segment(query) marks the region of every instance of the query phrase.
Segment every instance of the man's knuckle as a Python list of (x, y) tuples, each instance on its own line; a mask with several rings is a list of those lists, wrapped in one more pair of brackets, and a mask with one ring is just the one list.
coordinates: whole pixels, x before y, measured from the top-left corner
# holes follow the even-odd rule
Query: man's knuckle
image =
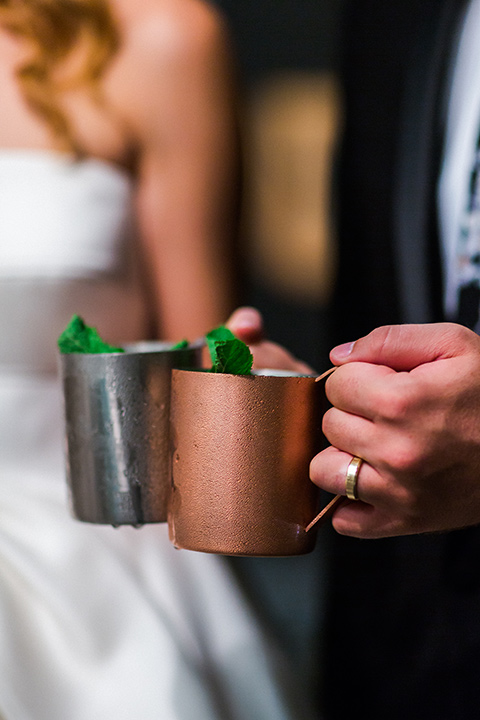
[(406, 438), (396, 439), (387, 452), (387, 464), (393, 473), (400, 474), (414, 473), (421, 466), (423, 455), (423, 451), (416, 439), (408, 437)]

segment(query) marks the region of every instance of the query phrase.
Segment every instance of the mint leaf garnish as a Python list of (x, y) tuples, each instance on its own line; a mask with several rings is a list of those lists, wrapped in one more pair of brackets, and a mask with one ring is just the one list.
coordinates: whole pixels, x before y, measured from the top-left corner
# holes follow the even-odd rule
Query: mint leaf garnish
[(240, 375), (250, 375), (253, 362), (253, 357), (247, 345), (233, 335), (231, 331), (223, 325), (206, 334), (206, 341), (212, 361), (212, 367), (210, 372), (219, 373), (224, 373)]
[(189, 344), (188, 340), (184, 339), (174, 345), (169, 349), (174, 350), (179, 350), (188, 348)]
[(124, 352), (123, 348), (118, 348), (108, 344), (101, 339), (96, 328), (90, 327), (85, 324), (82, 318), (77, 315), (73, 315), (69, 323), (57, 340), (58, 346), (61, 353), (94, 353), (92, 354), (115, 352)]

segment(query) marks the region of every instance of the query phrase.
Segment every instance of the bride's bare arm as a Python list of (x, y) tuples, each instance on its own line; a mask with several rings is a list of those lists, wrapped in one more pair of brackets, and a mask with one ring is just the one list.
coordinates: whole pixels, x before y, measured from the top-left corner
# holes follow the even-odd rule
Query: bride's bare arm
[(125, 30), (128, 44), (113, 79), (122, 98), (122, 110), (138, 148), (138, 216), (152, 282), (153, 302), (158, 322), (158, 332), (168, 338), (195, 337), (223, 321), (232, 308), (230, 243), (234, 229), (233, 215), (237, 185), (237, 139), (230, 55), (227, 34), (219, 17), (211, 7), (198, 0), (167, 0), (158, 4), (131, 28)]

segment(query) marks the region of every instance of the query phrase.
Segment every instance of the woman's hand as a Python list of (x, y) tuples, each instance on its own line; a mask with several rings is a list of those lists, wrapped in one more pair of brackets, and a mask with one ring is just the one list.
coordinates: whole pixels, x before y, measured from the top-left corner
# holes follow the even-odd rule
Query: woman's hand
[(281, 369), (303, 374), (313, 374), (314, 372), (309, 366), (296, 358), (280, 345), (264, 339), (263, 319), (259, 311), (251, 307), (240, 307), (232, 314), (226, 324), (229, 329), (241, 340), (249, 345), (254, 358), (254, 368)]

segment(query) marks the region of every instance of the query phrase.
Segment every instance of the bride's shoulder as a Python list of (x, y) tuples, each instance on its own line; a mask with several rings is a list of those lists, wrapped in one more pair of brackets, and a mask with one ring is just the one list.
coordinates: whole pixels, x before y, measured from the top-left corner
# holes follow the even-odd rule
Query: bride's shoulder
[(230, 45), (228, 29), (220, 13), (204, 0), (135, 0), (115, 0), (120, 26), (121, 48), (117, 59), (113, 64), (106, 83), (107, 96), (135, 137), (156, 136), (167, 126), (172, 129), (186, 113), (201, 113), (213, 97), (220, 92), (228, 94), (230, 86)]
[(121, 19), (122, 33), (126, 48), (136, 57), (145, 61), (149, 59), (155, 63), (164, 61), (169, 63), (173, 60), (203, 54), (224, 44), (227, 33), (225, 22), (220, 12), (203, 0), (136, 0), (135, 4), (128, 0), (117, 0), (120, 10), (129, 4)]

